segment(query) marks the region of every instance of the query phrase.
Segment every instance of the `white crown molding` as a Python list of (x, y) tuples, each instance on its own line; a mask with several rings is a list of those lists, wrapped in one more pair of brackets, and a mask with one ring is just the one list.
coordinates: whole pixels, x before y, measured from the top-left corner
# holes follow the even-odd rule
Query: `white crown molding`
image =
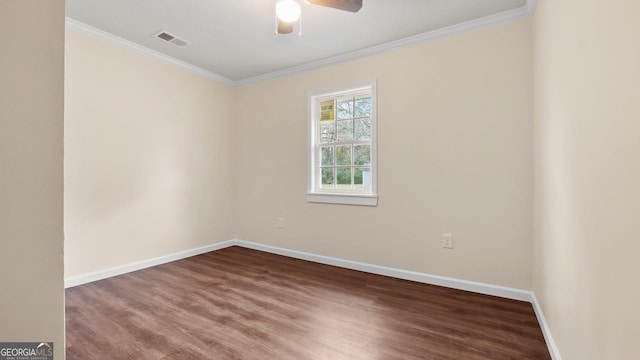
[(235, 87), (240, 87), (316, 69), (389, 51), (478, 29), (512, 21), (533, 15), (537, 0), (526, 0), (525, 5), (519, 8), (492, 15), (482, 18), (420, 34), (376, 46), (321, 60), (239, 80), (233, 80), (143, 46), (67, 17), (65, 21), (67, 28), (130, 50), (214, 81)]
[(344, 62), (378, 54), (401, 48), (454, 35), (508, 22), (527, 17), (532, 16), (535, 10), (536, 0), (526, 0), (525, 6), (485, 17), (416, 35), (379, 45), (305, 64), (288, 68), (281, 70), (236, 81), (235, 82), (236, 86), (245, 86), (290, 75)]
[(186, 62), (179, 60), (167, 55), (114, 35), (73, 19), (66, 17), (65, 24), (68, 29), (84, 34), (97, 39), (102, 40), (111, 44), (122, 47), (137, 53), (200, 76), (217, 82), (231, 86), (237, 86), (235, 81)]
[(535, 12), (535, 9), (537, 4), (537, 0), (526, 0), (526, 4), (525, 7), (527, 8), (528, 16), (533, 16)]

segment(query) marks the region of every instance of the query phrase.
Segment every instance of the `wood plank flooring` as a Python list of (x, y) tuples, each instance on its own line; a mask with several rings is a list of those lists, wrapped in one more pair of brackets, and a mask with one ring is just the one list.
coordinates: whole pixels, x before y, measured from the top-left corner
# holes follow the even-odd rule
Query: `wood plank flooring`
[(171, 359), (323, 360), (452, 359), (551, 359), (531, 305), (527, 303), (369, 274), (285, 257), (239, 247), (232, 247), (221, 250), (72, 288), (66, 290), (66, 347), (68, 360)]

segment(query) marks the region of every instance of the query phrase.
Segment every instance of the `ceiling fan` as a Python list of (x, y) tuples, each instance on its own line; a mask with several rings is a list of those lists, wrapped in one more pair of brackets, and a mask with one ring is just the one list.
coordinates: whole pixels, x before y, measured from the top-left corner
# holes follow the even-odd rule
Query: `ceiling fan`
[[(279, 0), (276, 4), (276, 34), (290, 34), (293, 30), (293, 25), (301, 19), (301, 11), (300, 4), (295, 0)], [(362, 0), (305, 0), (311, 4), (328, 7), (351, 12), (358, 12), (362, 7)]]

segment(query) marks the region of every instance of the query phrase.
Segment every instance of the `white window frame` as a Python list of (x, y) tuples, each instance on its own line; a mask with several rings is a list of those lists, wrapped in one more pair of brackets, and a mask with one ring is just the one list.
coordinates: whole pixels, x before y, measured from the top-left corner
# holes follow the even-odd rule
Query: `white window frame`
[[(340, 87), (329, 90), (310, 92), (308, 99), (308, 144), (307, 148), (308, 156), (308, 171), (307, 202), (341, 204), (373, 206), (377, 206), (378, 199), (377, 186), (377, 110), (376, 80)], [(322, 189), (319, 175), (320, 167), (319, 162), (320, 153), (319, 148), (321, 144), (319, 140), (320, 102), (330, 98), (340, 97), (363, 92), (369, 91), (371, 96), (371, 187), (367, 190), (355, 190)]]

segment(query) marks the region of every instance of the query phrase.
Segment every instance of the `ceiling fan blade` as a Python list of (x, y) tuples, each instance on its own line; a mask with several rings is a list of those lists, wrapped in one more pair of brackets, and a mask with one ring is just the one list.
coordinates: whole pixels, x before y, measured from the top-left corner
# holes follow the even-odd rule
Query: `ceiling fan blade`
[(352, 12), (358, 12), (362, 7), (362, 0), (307, 0), (312, 4), (329, 7)]
[(289, 22), (285, 22), (281, 20), (276, 18), (277, 24), (277, 28), (276, 30), (277, 34), (288, 34), (292, 32), (293, 30), (293, 24), (295, 23)]

